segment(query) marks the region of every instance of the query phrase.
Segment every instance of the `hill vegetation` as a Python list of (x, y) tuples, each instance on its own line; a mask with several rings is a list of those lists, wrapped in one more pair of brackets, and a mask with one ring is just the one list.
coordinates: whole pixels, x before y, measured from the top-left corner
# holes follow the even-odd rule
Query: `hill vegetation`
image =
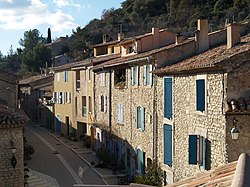
[[(69, 54), (77, 60), (89, 57), (93, 55), (91, 46), (102, 42), (102, 34), (108, 34), (111, 40), (117, 39), (117, 34), (122, 31), (126, 37), (133, 36), (144, 33), (149, 32), (152, 27), (167, 28), (175, 32), (181, 33), (185, 35), (190, 35), (196, 28), (196, 20), (201, 17), (209, 19), (209, 32), (225, 26), (225, 21), (239, 21), (249, 19), (250, 7), (250, 0), (126, 0), (121, 4), (121, 8), (117, 9), (112, 8), (107, 10), (103, 10), (101, 19), (94, 19), (88, 23), (85, 27), (79, 27), (72, 31), (72, 41), (69, 47)], [(43, 66), (46, 60), (47, 62), (51, 55), (49, 51), (42, 48), (41, 44), (46, 42), (47, 38), (41, 38), (39, 35), (39, 31), (25, 31), (24, 38), (20, 40), (20, 41), (24, 49), (17, 49), (17, 52), (10, 51), (7, 57), (0, 56), (0, 69), (6, 69), (14, 73), (26, 71), (26, 72), (39, 72), (39, 66)], [(32, 48), (28, 49), (22, 41), (26, 41)], [(29, 43), (35, 35), (34, 46)], [(39, 58), (46, 54), (46, 58)], [(19, 70), (23, 67), (23, 71)]]

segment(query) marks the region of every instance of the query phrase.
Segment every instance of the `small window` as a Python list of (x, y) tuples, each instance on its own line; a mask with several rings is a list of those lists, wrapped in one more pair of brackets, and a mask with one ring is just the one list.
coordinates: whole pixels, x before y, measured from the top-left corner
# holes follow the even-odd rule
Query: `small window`
[(101, 95), (99, 98), (99, 108), (101, 112), (106, 112), (107, 108), (106, 110), (107, 106), (107, 96)]
[(206, 164), (206, 143), (207, 141), (205, 137), (198, 135), (189, 135), (189, 164), (197, 165), (203, 166), (204, 169), (207, 169)]
[(127, 49), (127, 54), (131, 54), (131, 53), (135, 52), (135, 47), (131, 45), (132, 46), (128, 46)]
[(111, 53), (114, 53), (115, 51), (114, 46), (112, 46), (111, 49)]
[(86, 101), (86, 96), (82, 96), (82, 116), (86, 117), (87, 116), (87, 112)]
[(204, 112), (206, 109), (206, 92), (205, 83), (205, 79), (197, 79), (196, 82), (196, 110), (199, 111)]
[(105, 86), (106, 84), (106, 73), (104, 72), (100, 74), (100, 84), (101, 86)]
[(68, 82), (68, 71), (64, 71), (63, 74), (64, 82)]
[(60, 72), (57, 72), (56, 74), (57, 78), (57, 82), (60, 82)]
[(145, 151), (144, 153), (141, 149), (137, 149), (135, 150), (136, 158), (135, 162), (137, 172), (143, 175), (145, 174)]
[(71, 103), (71, 93), (70, 92), (66, 92), (66, 101), (67, 103)]
[(150, 63), (150, 65), (144, 65), (143, 68), (143, 82), (144, 86), (151, 85), (152, 87), (153, 82), (153, 78), (152, 73), (153, 67)]
[(91, 81), (91, 78), (92, 72), (90, 68), (88, 68), (88, 80)]
[(134, 86), (134, 85), (139, 86), (139, 82), (140, 72), (140, 66), (134, 66), (136, 67), (131, 67), (131, 85)]
[(80, 90), (80, 72), (78, 69), (76, 72), (76, 89), (79, 90)]
[(123, 123), (123, 108), (122, 103), (119, 103), (118, 106), (118, 123), (121, 124)]
[(137, 129), (141, 129), (141, 131), (144, 131), (145, 129), (145, 109), (144, 107), (140, 107), (140, 106), (136, 108), (136, 127)]

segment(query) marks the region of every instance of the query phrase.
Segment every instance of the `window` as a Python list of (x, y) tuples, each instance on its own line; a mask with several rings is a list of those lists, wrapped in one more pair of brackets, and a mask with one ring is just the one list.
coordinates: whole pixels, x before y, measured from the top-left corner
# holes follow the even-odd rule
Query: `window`
[(153, 79), (152, 72), (153, 68), (152, 64), (148, 65), (144, 65), (143, 68), (144, 72), (143, 70), (143, 82), (144, 86), (149, 85), (151, 85), (151, 87), (153, 83)]
[(136, 149), (135, 152), (136, 155), (135, 156), (136, 160), (135, 158), (135, 164), (137, 172), (143, 174), (141, 175), (145, 174), (145, 152), (144, 152), (140, 149)]
[(134, 66), (136, 67), (131, 67), (131, 85), (134, 86), (134, 85), (138, 86), (139, 84), (139, 78), (140, 66)]
[(92, 72), (90, 68), (88, 66), (88, 80), (91, 81), (91, 74)]
[(106, 73), (104, 72), (100, 74), (100, 84), (101, 86), (105, 86), (106, 84)]
[(107, 96), (101, 95), (99, 98), (99, 110), (102, 112), (106, 112), (107, 108), (106, 110), (107, 106)]
[(80, 72), (78, 69), (76, 72), (76, 89), (79, 90), (80, 90)]
[(64, 93), (66, 94), (66, 101), (67, 103), (71, 103), (71, 93), (69, 92)]
[(172, 113), (173, 101), (172, 96), (173, 98), (172, 93), (173, 95), (172, 90), (172, 78), (164, 78), (164, 117), (170, 119), (172, 118)]
[(115, 69), (114, 72), (114, 82), (115, 86), (116, 86), (120, 88), (124, 88), (126, 85), (126, 68), (122, 68), (124, 69)]
[(206, 167), (206, 138), (202, 136), (198, 135), (189, 135), (189, 164), (197, 165), (198, 163), (200, 166), (202, 165), (204, 169), (208, 169)]
[(126, 53), (129, 54), (136, 52), (135, 47), (134, 45), (131, 45), (126, 48)]
[(137, 107), (136, 110), (136, 127), (137, 129), (141, 129), (141, 131), (144, 131), (145, 129), (145, 108), (143, 107)]
[(68, 82), (68, 71), (64, 71), (63, 74), (64, 82)]
[(167, 124), (164, 124), (164, 164), (166, 164), (170, 166), (172, 166), (172, 126)]
[(88, 102), (89, 106), (89, 112), (92, 112), (92, 100), (90, 95), (89, 97), (89, 104)]
[(118, 123), (122, 124), (123, 122), (123, 108), (122, 103), (119, 103), (118, 106)]
[(114, 53), (115, 52), (114, 47), (113, 45), (111, 48), (111, 53)]
[(56, 95), (57, 101), (57, 103), (60, 104), (64, 104), (65, 102), (65, 93), (63, 92), (56, 92), (57, 97)]
[(56, 74), (57, 78), (57, 82), (60, 82), (60, 72), (57, 72)]
[(205, 99), (206, 101), (205, 95), (206, 97), (205, 79), (197, 79), (196, 82), (196, 110), (199, 111), (204, 112), (205, 110), (205, 101), (206, 103)]
[(86, 101), (86, 96), (82, 96), (82, 116), (86, 117), (87, 116), (87, 112)]

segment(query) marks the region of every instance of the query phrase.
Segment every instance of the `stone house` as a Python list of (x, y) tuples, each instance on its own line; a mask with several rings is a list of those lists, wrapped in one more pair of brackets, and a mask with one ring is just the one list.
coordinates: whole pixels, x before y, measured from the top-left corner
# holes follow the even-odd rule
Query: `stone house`
[(54, 57), (53, 56), (52, 62), (52, 66), (55, 67), (60, 66), (66, 64), (72, 63), (73, 61), (74, 60), (65, 53), (64, 54), (58, 55)]
[[(26, 113), (31, 120), (34, 121), (38, 122), (43, 123), (44, 126), (50, 125), (53, 114), (53, 110), (52, 103), (48, 101), (51, 100), (51, 96), (53, 79), (53, 75), (46, 72), (42, 72), (40, 75), (34, 76), (24, 79), (20, 80), (18, 84), (19, 88), (19, 94), (20, 106)], [(47, 100), (45, 103), (45, 99)]]
[(15, 75), (1, 70), (0, 73), (0, 85), (1, 89), (0, 94), (0, 105), (5, 106), (9, 108), (17, 108), (18, 106), (18, 80), (19, 78)]
[(130, 177), (139, 173), (144, 174), (146, 163), (152, 162), (153, 157), (153, 134), (154, 96), (155, 88), (153, 82), (153, 77), (152, 73), (155, 63), (155, 58), (151, 54), (156, 54), (160, 51), (164, 51), (163, 46), (167, 46), (175, 42), (176, 35), (166, 30), (160, 30), (154, 27), (150, 33), (132, 38), (125, 39), (120, 42), (121, 48), (121, 57), (103, 63), (94, 67), (95, 75), (95, 109), (100, 111), (96, 115), (96, 120), (99, 125), (100, 129), (99, 133), (102, 138), (101, 140), (110, 153), (113, 161), (117, 165), (118, 169), (123, 168)]
[[(249, 153), (250, 149), (248, 142), (250, 141), (249, 127), (250, 121), (249, 106), (250, 86), (249, 81), (250, 52), (250, 34), (240, 38), (240, 33), (245, 32), (250, 32), (245, 29), (240, 29), (239, 25), (234, 23), (227, 26), (226, 31), (222, 30), (218, 32), (208, 35), (208, 39), (202, 40), (208, 42), (203, 52), (192, 57), (158, 69), (153, 71), (157, 76), (157, 114), (158, 118), (157, 125), (157, 158), (159, 162), (164, 170), (165, 184), (195, 175), (199, 172), (212, 169), (229, 162), (235, 161), (242, 152)], [(227, 39), (227, 45), (222, 45), (209, 49), (216, 35)], [(240, 132), (238, 140), (233, 141), (231, 135), (231, 131), (237, 119), (236, 127)], [(237, 101), (238, 105), (236, 109), (231, 105), (232, 101)]]
[(27, 116), (19, 111), (0, 106), (0, 135), (1, 139), (0, 152), (0, 186), (7, 186), (11, 187), (20, 186), (24, 186), (24, 179), (23, 146), (23, 129), (28, 120)]
[(44, 45), (50, 48), (52, 52), (52, 56), (57, 56), (62, 54), (65, 53), (65, 49), (67, 51), (69, 47), (71, 40), (71, 36), (70, 38), (67, 34), (66, 37), (61, 37), (57, 39), (51, 43), (46, 44)]

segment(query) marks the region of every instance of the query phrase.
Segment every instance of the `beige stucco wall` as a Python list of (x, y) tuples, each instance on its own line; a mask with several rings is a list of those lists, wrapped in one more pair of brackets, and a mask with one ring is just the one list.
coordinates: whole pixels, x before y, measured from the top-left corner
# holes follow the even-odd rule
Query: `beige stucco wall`
[[(63, 70), (55, 72), (54, 77), (54, 92), (70, 92), (71, 94), (71, 102), (69, 103), (65, 102), (64, 104), (58, 104), (56, 103), (54, 104), (55, 116), (60, 115), (62, 120), (62, 127), (61, 129), (63, 134), (66, 135), (67, 135), (66, 119), (66, 116), (68, 116), (70, 125), (72, 127), (75, 129), (77, 129), (75, 117), (75, 99), (73, 94), (76, 86), (75, 85), (75, 72), (70, 70), (68, 70), (68, 82), (64, 82), (63, 75)], [(58, 83), (57, 78), (57, 72), (60, 72), (60, 80)]]
[[(208, 155), (211, 168), (214, 168), (227, 162), (226, 155), (226, 141), (225, 143), (226, 135), (226, 126), (225, 128), (226, 121), (223, 113), (222, 106), (224, 96), (223, 93), (223, 86), (224, 78), (222, 73), (213, 73), (205, 75), (206, 79), (207, 96), (206, 98), (207, 102), (205, 114), (197, 111), (196, 110), (196, 79), (197, 75), (191, 75), (175, 76), (173, 80), (173, 120), (170, 124), (172, 123), (173, 127), (173, 163), (174, 181), (180, 180), (180, 179), (193, 176), (204, 169), (196, 165), (188, 165), (188, 141), (189, 135), (201, 135), (207, 138), (210, 144), (211, 155)], [(158, 158), (161, 163), (163, 163), (164, 154), (163, 150), (163, 126), (164, 122), (163, 111), (163, 91), (159, 91), (157, 100), (158, 100), (158, 151)], [(157, 86), (158, 90), (163, 90), (163, 79), (159, 78)], [(164, 169), (171, 169), (163, 164), (162, 164)]]

